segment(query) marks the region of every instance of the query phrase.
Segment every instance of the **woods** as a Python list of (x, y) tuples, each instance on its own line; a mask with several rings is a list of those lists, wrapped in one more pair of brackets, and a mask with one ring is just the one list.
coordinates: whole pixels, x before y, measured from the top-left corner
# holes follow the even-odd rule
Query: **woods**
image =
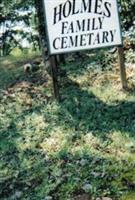
[[(59, 6), (54, 9), (54, 16), (50, 20), (55, 27), (50, 33), (55, 39), (53, 43), (56, 51), (60, 49), (63, 54), (49, 55), (47, 32), (46, 31), (47, 22), (44, 17), (44, 5), (42, 1), (36, 0), (0, 0), (0, 200), (135, 200), (135, 87), (135, 0), (130, 1), (124, 0), (118, 0), (118, 8), (123, 41), (123, 48), (118, 48), (118, 46), (96, 49), (90, 48), (85, 49), (87, 45), (109, 44), (114, 41), (117, 34), (116, 30), (112, 29), (112, 23), (108, 24), (108, 31), (103, 30), (105, 20), (110, 18), (113, 14), (112, 10), (113, 0), (108, 0), (104, 1), (100, 0), (60, 0)], [(123, 58), (126, 71), (126, 87), (122, 88), (120, 73), (123, 73), (120, 63)], [(73, 51), (64, 52), (68, 47), (77, 48), (84, 47), (83, 51)], [(87, 13), (89, 19), (81, 17), (72, 19), (77, 13), (82, 14)], [(59, 2), (52, 0), (47, 0), (49, 8)], [(57, 32), (61, 22), (60, 28), (62, 36)], [(119, 55), (125, 54), (121, 58), (119, 60)], [(50, 8), (47, 12), (51, 15)], [(71, 17), (69, 22), (67, 17)], [(79, 32), (83, 32), (78, 36)], [(78, 1), (82, 3), (77, 4)], [(93, 17), (90, 16), (95, 13)], [(58, 84), (53, 85), (54, 82)]]

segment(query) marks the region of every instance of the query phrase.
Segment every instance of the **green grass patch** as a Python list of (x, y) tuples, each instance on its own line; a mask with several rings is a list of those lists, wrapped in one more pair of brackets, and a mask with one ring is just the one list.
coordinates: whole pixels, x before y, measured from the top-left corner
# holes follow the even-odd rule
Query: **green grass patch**
[(23, 64), (24, 64), (33, 60), (38, 57), (39, 57), (40, 54), (37, 52), (24, 52), (24, 54), (21, 50), (20, 52), (17, 48), (17, 50), (13, 50), (15, 51), (10, 55), (5, 57), (1, 57), (0, 60), (0, 89), (5, 89), (15, 82), (16, 81), (20, 79), (23, 80), (25, 79), (23, 68)]
[[(52, 83), (50, 77), (45, 69), (40, 69), (38, 72), (31, 74), (26, 78), (23, 72), (22, 67), (23, 63), (29, 59), (37, 57), (37, 55), (33, 55), (10, 57), (1, 60), (0, 70), (3, 74), (0, 73), (0, 87), (1, 91), (0, 98), (0, 187), (0, 199), (4, 200), (21, 199), (40, 200), (44, 199), (65, 200), (75, 200), (80, 195), (95, 199), (99, 197), (109, 197), (115, 200), (120, 200), (124, 197), (122, 200), (134, 200), (135, 180), (135, 101), (135, 96), (134, 91), (130, 92), (123, 92), (120, 88), (120, 82), (117, 70), (110, 67), (103, 70), (96, 60), (96, 63), (91, 62), (96, 55), (95, 54), (75, 60), (71, 59), (67, 61), (66, 65), (60, 66), (63, 73), (60, 79), (61, 83), (60, 92), (62, 101), (59, 103), (52, 98)], [(127, 192), (130, 193), (126, 197)]]

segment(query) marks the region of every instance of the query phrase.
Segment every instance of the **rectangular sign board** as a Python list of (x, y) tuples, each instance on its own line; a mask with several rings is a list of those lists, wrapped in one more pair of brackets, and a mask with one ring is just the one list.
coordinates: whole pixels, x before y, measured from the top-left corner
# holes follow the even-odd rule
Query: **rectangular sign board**
[(117, 46), (122, 44), (118, 10), (117, 0), (44, 0), (45, 13), (47, 33), (48, 35), (49, 48), (50, 54), (56, 54), (75, 51), (105, 47), (110, 46)]

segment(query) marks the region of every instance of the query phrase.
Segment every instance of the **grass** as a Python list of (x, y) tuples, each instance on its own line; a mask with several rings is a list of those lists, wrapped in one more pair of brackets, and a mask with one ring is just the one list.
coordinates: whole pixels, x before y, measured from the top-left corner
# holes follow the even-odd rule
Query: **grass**
[(0, 60), (0, 89), (4, 89), (9, 86), (10, 86), (10, 84), (15, 82), (16, 81), (21, 78), (22, 80), (26, 77), (22, 76), (24, 75), (23, 71), (23, 67), (21, 66), (27, 62), (34, 60), (39, 54), (38, 52), (34, 53), (35, 52), (24, 52), (22, 55), (22, 52), (17, 49), (15, 50), (14, 50), (13, 54), (10, 55), (5, 57), (1, 57)]
[(129, 84), (133, 89), (129, 92), (123, 92), (120, 88), (120, 80), (117, 66), (103, 69), (101, 63), (102, 52), (99, 52), (99, 58), (94, 54), (89, 54), (83, 58), (72, 59), (68, 58), (66, 64), (61, 66), (61, 86), (60, 91), (62, 99), (60, 103), (56, 102), (52, 96), (52, 84), (48, 69), (43, 67), (38, 72), (33, 73), (26, 77), (23, 71), (22, 65), (29, 60), (37, 58), (37, 55), (21, 55), (13, 56), (1, 59), (0, 74), (0, 87), (1, 91), (0, 98), (0, 177), (0, 199), (5, 200), (19, 199), (24, 200), (40, 200), (45, 199), (64, 200), (81, 199), (81, 196), (85, 196), (85, 200), (100, 197), (109, 197), (115, 200), (135, 200), (135, 139), (134, 135), (135, 131), (135, 95), (133, 88), (133, 84), (130, 80), (135, 75), (135, 71), (129, 72), (128, 77), (130, 74)]

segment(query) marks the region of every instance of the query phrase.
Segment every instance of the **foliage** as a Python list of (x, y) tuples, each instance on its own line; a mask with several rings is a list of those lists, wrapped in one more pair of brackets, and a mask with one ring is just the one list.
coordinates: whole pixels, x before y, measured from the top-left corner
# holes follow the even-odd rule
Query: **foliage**
[[(46, 70), (41, 68), (41, 70), (26, 77), (23, 72), (22, 63), (18, 61), (26, 57), (19, 58), (19, 53), (16, 58), (8, 57), (8, 65), (10, 72), (14, 71), (14, 76), (18, 76), (17, 80), (9, 79), (10, 74), (8, 70), (3, 71), (3, 75), (6, 79), (2, 86), (2, 80), (0, 85), (1, 89), (0, 100), (0, 150), (1, 154), (0, 173), (0, 195), (2, 200), (22, 199), (29, 199), (33, 200), (46, 199), (68, 200), (75, 199), (79, 194), (83, 195), (86, 194), (92, 198), (108, 196), (118, 200), (127, 191), (134, 190), (135, 178), (135, 163), (134, 159), (135, 149), (135, 140), (134, 136), (135, 126), (134, 116), (135, 100), (134, 92), (130, 93), (125, 93), (119, 89), (119, 82), (117, 70), (111, 71), (105, 68), (103, 78), (99, 72), (103, 72), (101, 66), (96, 67), (96, 63), (92, 62), (95, 58), (97, 54), (89, 55), (82, 60), (81, 58), (74, 61), (68, 61), (66, 65), (60, 67), (66, 72), (62, 77), (61, 92), (62, 100), (60, 104), (54, 101), (51, 94), (52, 86), (50, 77)], [(7, 66), (7, 62), (2, 58), (0, 71)], [(112, 78), (112, 71), (117, 80)], [(18, 59), (16, 63), (13, 60)]]
[(32, 30), (33, 28), (34, 22), (34, 11), (35, 13), (33, 6), (32, 1), (18, 1), (18, 2), (14, 0), (11, 1), (7, 0), (5, 1), (1, 0), (0, 9), (0, 19), (1, 17), (0, 26), (1, 35), (0, 42), (0, 56), (9, 55), (14, 48), (18, 47), (21, 49), (23, 48), (22, 43), (22, 42), (25, 38), (25, 42), (26, 40), (30, 43), (35, 43), (37, 39), (36, 33), (33, 29), (33, 33), (32, 32), (30, 29), (30, 25)]
[(129, 29), (130, 31), (130, 28), (134, 27), (135, 23), (135, 17), (134, 13), (135, 7), (135, 0), (130, 1), (124, 0), (119, 0), (120, 8), (121, 15), (121, 19), (123, 26), (124, 30), (128, 31)]

